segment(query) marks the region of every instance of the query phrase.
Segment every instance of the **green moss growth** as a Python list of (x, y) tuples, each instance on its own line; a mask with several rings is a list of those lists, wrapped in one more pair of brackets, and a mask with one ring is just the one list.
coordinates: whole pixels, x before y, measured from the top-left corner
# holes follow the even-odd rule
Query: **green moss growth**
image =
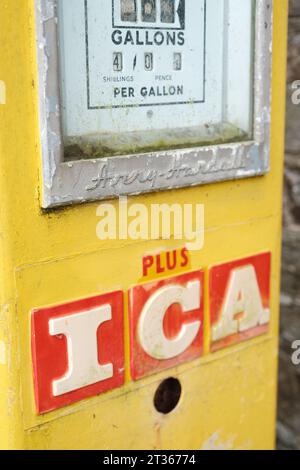
[(144, 133), (145, 138), (143, 140), (143, 134), (129, 134), (120, 136), (116, 135), (97, 139), (96, 137), (90, 138), (70, 138), (65, 145), (65, 153), (64, 157), (66, 162), (90, 159), (96, 159), (122, 155), (178, 150), (182, 149), (231, 143), (241, 142), (249, 139), (247, 134), (232, 126), (226, 126), (215, 133), (215, 138), (210, 135), (205, 135), (199, 138), (199, 132), (187, 132), (186, 135), (182, 132), (177, 135), (176, 130), (168, 134), (166, 138), (160, 138), (151, 142), (151, 132)]

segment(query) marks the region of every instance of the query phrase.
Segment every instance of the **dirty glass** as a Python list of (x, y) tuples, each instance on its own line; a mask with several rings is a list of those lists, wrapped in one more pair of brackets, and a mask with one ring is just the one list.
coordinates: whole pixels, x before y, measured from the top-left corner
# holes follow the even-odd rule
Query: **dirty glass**
[(253, 69), (255, 4), (253, 0), (57, 0), (60, 66), (60, 82), (65, 161), (194, 147), (252, 139), (253, 103)]

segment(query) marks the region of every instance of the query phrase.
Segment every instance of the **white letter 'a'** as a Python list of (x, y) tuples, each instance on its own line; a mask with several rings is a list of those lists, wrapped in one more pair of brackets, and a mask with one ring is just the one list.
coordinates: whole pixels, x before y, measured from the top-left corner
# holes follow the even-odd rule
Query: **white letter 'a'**
[(201, 325), (201, 321), (196, 321), (183, 325), (178, 335), (173, 339), (169, 339), (165, 336), (163, 325), (165, 314), (170, 306), (177, 303), (181, 305), (183, 312), (186, 312), (200, 308), (200, 281), (190, 281), (186, 287), (178, 285), (173, 285), (165, 286), (160, 289), (151, 296), (146, 303), (141, 314), (138, 325), (138, 335), (140, 344), (148, 355), (159, 360), (164, 360), (176, 357), (182, 353), (192, 344), (198, 333)]
[[(213, 341), (217, 341), (233, 334), (245, 331), (259, 325), (268, 324), (270, 317), (270, 310), (263, 307), (262, 301), (255, 270), (253, 266), (249, 265), (232, 271), (230, 279), (228, 284), (224, 302), (222, 308), (220, 320), (212, 329), (212, 333)], [(235, 318), (241, 313), (241, 319)]]
[(65, 376), (60, 379), (53, 382), (53, 396), (59, 396), (73, 391), (113, 377), (113, 364), (99, 365), (98, 358), (97, 331), (101, 324), (112, 319), (111, 305), (105, 305), (94, 309), (50, 320), (49, 325), (50, 336), (62, 335), (66, 336), (67, 340), (68, 364), (68, 371)]

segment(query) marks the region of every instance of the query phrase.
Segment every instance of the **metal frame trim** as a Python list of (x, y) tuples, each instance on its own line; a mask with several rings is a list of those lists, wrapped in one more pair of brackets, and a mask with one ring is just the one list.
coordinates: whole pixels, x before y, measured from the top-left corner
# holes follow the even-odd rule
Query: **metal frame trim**
[(173, 150), (104, 158), (93, 160), (83, 160), (67, 163), (63, 161), (63, 151), (60, 108), (60, 98), (58, 74), (59, 70), (56, 6), (57, 0), (36, 0), (37, 41), (39, 84), (39, 104), (43, 183), (41, 204), (44, 209), (63, 205), (114, 198), (123, 195), (133, 195), (142, 193), (201, 185), (221, 181), (252, 177), (265, 174), (269, 171), (271, 86), (272, 36), (272, 22), (273, 0), (256, 0), (255, 64), (254, 123), (254, 137), (253, 141), (221, 145), (215, 145), (189, 149)]

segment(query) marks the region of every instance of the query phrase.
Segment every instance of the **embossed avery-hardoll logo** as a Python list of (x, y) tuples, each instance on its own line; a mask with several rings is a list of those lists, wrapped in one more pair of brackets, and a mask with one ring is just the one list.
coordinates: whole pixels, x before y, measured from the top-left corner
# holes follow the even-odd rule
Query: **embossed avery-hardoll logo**
[(185, 29), (185, 0), (113, 0), (113, 13), (114, 27), (125, 27), (129, 28), (133, 27), (146, 28), (167, 29)]

